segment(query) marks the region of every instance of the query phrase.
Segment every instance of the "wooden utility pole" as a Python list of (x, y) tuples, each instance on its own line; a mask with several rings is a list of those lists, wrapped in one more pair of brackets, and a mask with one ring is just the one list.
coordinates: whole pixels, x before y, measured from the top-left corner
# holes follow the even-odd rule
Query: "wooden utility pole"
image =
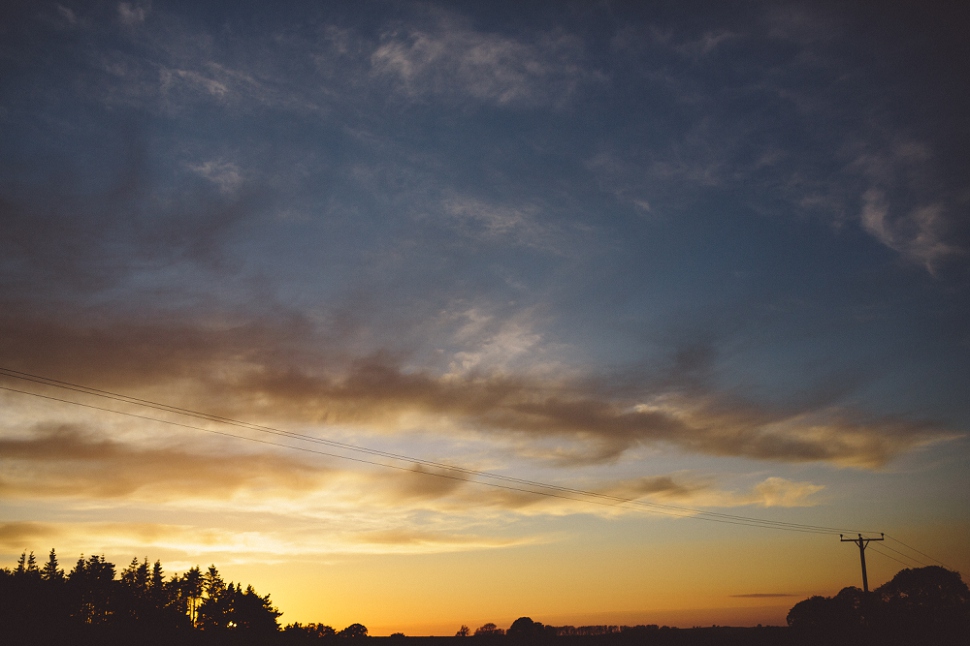
[(880, 541), (884, 540), (884, 534), (881, 534), (880, 538), (863, 538), (861, 534), (859, 534), (857, 539), (845, 539), (841, 533), (840, 536), (840, 542), (851, 542), (857, 544), (859, 548), (860, 554), (864, 592), (869, 593), (865, 556), (865, 549), (870, 541)]

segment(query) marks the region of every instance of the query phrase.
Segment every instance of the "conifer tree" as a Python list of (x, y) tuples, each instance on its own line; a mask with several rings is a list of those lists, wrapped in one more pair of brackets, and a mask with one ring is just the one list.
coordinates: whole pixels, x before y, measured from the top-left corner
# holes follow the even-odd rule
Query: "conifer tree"
[(60, 569), (56, 555), (55, 549), (52, 548), (49, 554), (49, 559), (40, 573), (41, 579), (49, 582), (58, 581), (62, 581), (64, 578), (64, 571)]

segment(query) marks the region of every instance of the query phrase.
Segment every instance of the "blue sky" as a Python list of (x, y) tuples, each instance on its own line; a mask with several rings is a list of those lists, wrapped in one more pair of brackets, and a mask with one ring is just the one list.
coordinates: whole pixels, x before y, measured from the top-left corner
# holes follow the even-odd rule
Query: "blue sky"
[[(970, 248), (966, 15), (957, 3), (848, 8), (838, 3), (318, 3), (7, 3), (0, 16), (0, 366), (442, 462), (711, 508), (729, 507), (827, 525), (901, 526), (966, 570), (970, 555), (951, 538), (966, 529), (970, 364)], [(329, 509), (349, 536), (394, 510), (399, 520), (380, 545), (434, 550), (508, 553), (512, 545), (582, 538), (586, 511), (493, 496), (466, 484), (423, 486), (279, 451), (264, 454), (251, 447), (32, 401), (9, 391), (4, 400), (3, 552), (10, 556), (49, 538), (86, 552), (143, 545), (148, 534), (120, 520), (233, 500), (238, 519), (188, 524), (235, 540), (238, 563), (265, 561), (267, 549), (240, 538), (278, 525), (275, 554), (375, 551), (358, 539), (289, 541), (282, 528), (317, 517), (337, 490), (361, 517)], [(173, 520), (157, 531), (156, 548), (175, 562), (193, 558)], [(223, 488), (183, 480), (196, 459), (237, 456), (216, 469)], [(255, 501), (292, 510), (287, 520), (259, 515)], [(82, 541), (70, 522), (101, 524)], [(798, 592), (826, 590), (831, 578), (799, 585)], [(472, 522), (479, 504), (490, 509), (491, 524)], [(119, 473), (117, 487), (95, 482), (98, 473)], [(167, 458), (189, 466), (153, 472)]]

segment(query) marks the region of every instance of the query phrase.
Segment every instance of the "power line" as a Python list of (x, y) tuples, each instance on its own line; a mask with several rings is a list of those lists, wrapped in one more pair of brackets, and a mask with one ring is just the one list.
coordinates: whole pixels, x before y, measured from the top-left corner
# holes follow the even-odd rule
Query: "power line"
[[(0, 390), (32, 396), (48, 400), (121, 415), (180, 427), (281, 448), (289, 449), (317, 455), (342, 459), (364, 464), (388, 468), (412, 474), (418, 474), (465, 482), (470, 482), (499, 489), (603, 506), (613, 507), (628, 503), (636, 504), (638, 500), (615, 498), (613, 502), (606, 502), (517, 487), (488, 482), (476, 481), (444, 473), (427, 471), (418, 471), (405, 467), (308, 448), (268, 441), (169, 420), (74, 401), (8, 387), (0, 385)], [(653, 510), (659, 513), (678, 518), (689, 518), (729, 524), (818, 534), (822, 532), (759, 525), (755, 523), (737, 522), (722, 519), (701, 517), (688, 514), (679, 514), (667, 511)]]
[[(207, 413), (200, 412), (71, 383), (0, 367), (0, 374), (23, 380), (122, 402), (240, 427), (298, 440), (317, 443), (348, 450), (395, 459), (460, 473), (464, 475), (495, 479), (580, 496), (584, 498), (597, 498), (609, 501), (610, 505), (630, 503), (651, 509), (656, 512), (678, 517), (704, 516), (704, 519), (731, 524), (768, 527), (783, 530), (825, 534), (851, 530), (776, 521), (716, 512), (709, 512), (692, 508), (641, 501), (595, 492), (571, 488), (460, 467), (370, 448), (358, 446), (264, 426)], [(529, 489), (511, 488), (515, 490), (544, 495), (540, 492)], [(156, 421), (167, 422), (153, 417), (135, 415), (140, 418)], [(391, 466), (384, 463), (361, 461), (380, 466)], [(348, 457), (324, 452), (316, 452), (335, 457)], [(93, 408), (110, 412), (120, 412), (113, 409)], [(180, 426), (204, 430), (190, 425), (176, 424)], [(573, 500), (573, 496), (553, 496)], [(50, 398), (67, 403), (77, 403), (72, 401)], [(29, 395), (36, 394), (26, 391), (16, 391)], [(221, 433), (233, 437), (244, 437), (231, 434)], [(296, 448), (272, 443), (277, 446)], [(450, 478), (462, 480), (467, 478)]]
[(910, 565), (894, 557), (884, 553), (875, 548), (870, 546), (868, 549), (886, 558), (894, 561), (901, 564), (905, 567), (909, 567)]
[[(639, 500), (614, 498), (614, 502), (606, 502), (548, 492), (509, 486), (495, 483), (470, 480), (457, 476), (427, 471), (416, 471), (406, 467), (353, 457), (309, 448), (277, 443), (174, 421), (74, 401), (12, 388), (0, 385), (0, 390), (32, 396), (48, 400), (126, 416), (149, 421), (167, 424), (231, 438), (240, 439), (265, 445), (294, 450), (317, 455), (342, 459), (364, 464), (388, 468), (411, 474), (418, 474), (465, 482), (469, 482), (499, 489), (603, 506), (613, 507), (628, 503), (638, 504)], [(739, 522), (715, 518), (709, 518), (686, 514), (680, 514), (655, 509), (654, 512), (678, 518), (686, 518), (737, 525), (819, 534), (823, 532), (781, 527), (766, 526), (755, 523)]]
[(898, 539), (890, 535), (886, 534), (886, 537), (908, 549), (909, 549), (931, 560), (948, 569), (953, 569), (941, 561), (911, 546), (904, 543)]
[[(43, 376), (0, 367), (0, 375), (132, 405), (238, 427), (299, 441), (308, 442), (429, 467), (457, 474), (453, 475), (432, 471), (418, 471), (419, 473), (461, 481), (469, 481), (503, 489), (575, 501), (596, 502), (609, 506), (629, 504), (647, 508), (654, 512), (676, 517), (686, 517), (730, 524), (805, 533), (828, 534), (860, 531), (854, 529), (838, 528), (763, 519), (741, 515), (706, 511), (694, 508), (638, 500), (597, 492), (561, 486), (457, 466), (284, 430), (125, 395)], [(0, 387), (5, 390), (104, 411), (250, 441), (414, 473), (413, 469), (390, 464), (284, 444), (275, 443), (144, 415), (140, 415), (6, 387)], [(522, 485), (518, 487), (469, 478), (480, 478)]]
[(919, 559), (906, 554), (887, 545), (883, 545), (882, 547), (891, 551), (907, 559), (916, 563), (921, 566), (927, 566), (928, 564)]
[[(373, 461), (307, 448), (277, 443), (182, 423), (139, 414), (102, 407), (12, 388), (0, 385), (0, 390), (23, 394), (58, 402), (70, 404), (90, 409), (112, 413), (154, 422), (167, 424), (232, 438), (324, 456), (348, 460), (360, 463), (393, 469), (409, 473), (414, 473), (468, 482), (466, 479), (433, 472), (417, 471), (405, 467)], [(564, 497), (545, 492), (514, 488), (492, 483), (482, 483), (478, 484), (499, 488), (581, 502), (611, 506), (615, 506), (622, 503), (608, 504), (595, 501)]]

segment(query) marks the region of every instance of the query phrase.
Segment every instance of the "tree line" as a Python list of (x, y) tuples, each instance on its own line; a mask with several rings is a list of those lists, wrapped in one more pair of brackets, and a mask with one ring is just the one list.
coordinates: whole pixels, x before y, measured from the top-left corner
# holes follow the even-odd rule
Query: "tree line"
[(134, 558), (121, 572), (102, 555), (80, 556), (69, 573), (60, 567), (56, 552), (52, 549), (45, 564), (39, 565), (33, 552), (22, 554), (13, 569), (0, 568), (0, 635), (17, 638), (13, 643), (53, 643), (66, 639), (71, 643), (110, 643), (136, 637), (140, 643), (169, 642), (176, 637), (186, 643), (217, 643), (233, 641), (263, 642), (271, 636), (286, 632), (297, 638), (311, 634), (318, 637), (359, 637), (368, 635), (366, 627), (356, 623), (338, 632), (328, 626), (292, 624), (281, 629), (278, 620), (282, 613), (273, 606), (269, 595), (261, 595), (250, 585), (226, 582), (214, 564), (203, 571), (198, 566), (166, 578), (162, 563)]
[[(273, 606), (269, 595), (259, 595), (252, 586), (226, 582), (215, 565), (166, 577), (161, 562), (133, 559), (121, 572), (103, 556), (80, 557), (69, 572), (61, 568), (53, 548), (45, 564), (39, 565), (33, 553), (22, 553), (14, 569), (0, 568), (0, 642), (23, 644), (188, 644), (282, 644), (298, 646), (346, 638), (367, 638), (369, 629), (357, 622), (339, 631), (319, 623), (279, 625), (280, 611)], [(869, 594), (850, 586), (833, 597), (816, 596), (797, 603), (787, 615), (788, 628), (743, 629), (721, 628), (679, 630), (662, 626), (549, 626), (522, 616), (505, 630), (490, 622), (473, 631), (463, 624), (452, 639), (469, 637), (478, 642), (542, 643), (554, 640), (573, 644), (613, 642), (655, 644), (695, 644), (711, 638), (722, 644), (863, 644), (914, 644), (931, 642), (938, 646), (970, 643), (970, 591), (957, 572), (934, 566), (901, 571), (890, 581)], [(390, 638), (404, 638), (400, 632)]]

